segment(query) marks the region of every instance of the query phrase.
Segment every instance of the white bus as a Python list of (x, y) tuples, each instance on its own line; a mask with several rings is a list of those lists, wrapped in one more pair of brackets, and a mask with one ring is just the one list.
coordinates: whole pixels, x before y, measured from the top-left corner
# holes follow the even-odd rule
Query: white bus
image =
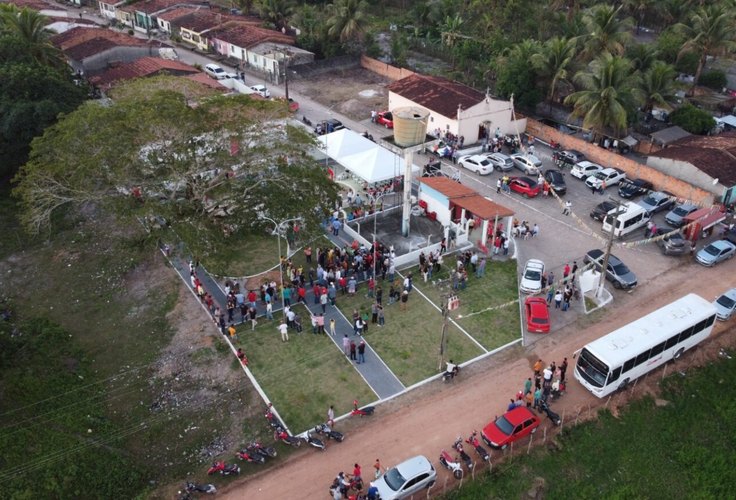
[(678, 359), (684, 351), (698, 344), (710, 335), (716, 318), (716, 311), (713, 304), (694, 294), (688, 295), (590, 343), (574, 354), (578, 358), (574, 370), (574, 377), (586, 388), (599, 398), (605, 397), (614, 391), (625, 387), (631, 382), (668, 361), (672, 359)]

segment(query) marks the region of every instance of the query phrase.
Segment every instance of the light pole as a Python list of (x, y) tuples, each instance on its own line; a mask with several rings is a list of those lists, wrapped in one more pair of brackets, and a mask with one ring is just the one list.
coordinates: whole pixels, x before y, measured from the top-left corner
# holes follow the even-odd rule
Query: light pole
[[(283, 292), (284, 288), (283, 273), (283, 268), (281, 260), (282, 255), (281, 253), (280, 236), (281, 238), (280, 230), (281, 226), (286, 223), (301, 220), (301, 218), (299, 217), (288, 219), (283, 220), (277, 223), (274, 219), (261, 214), (260, 218), (267, 220), (274, 224), (277, 237), (278, 247), (279, 262), (278, 266), (279, 266), (280, 283), (282, 294), (282, 302), (283, 300)], [(282, 303), (282, 316), (285, 316), (284, 308)]]
[(382, 200), (388, 193), (383, 193), (377, 196), (374, 196), (374, 220), (373, 243), (373, 271), (372, 273), (375, 287), (376, 275), (376, 260), (377, 256), (376, 247), (377, 216), (378, 200)]

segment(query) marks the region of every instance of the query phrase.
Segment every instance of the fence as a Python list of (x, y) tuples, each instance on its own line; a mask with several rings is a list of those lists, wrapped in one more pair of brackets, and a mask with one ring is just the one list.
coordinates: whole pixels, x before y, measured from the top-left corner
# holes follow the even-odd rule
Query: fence
[(329, 72), (346, 70), (356, 68), (360, 66), (360, 59), (355, 56), (340, 56), (332, 58), (315, 61), (291, 67), (289, 67), (290, 74), (298, 78), (309, 78)]
[(387, 78), (393, 81), (399, 80), (415, 74), (414, 72), (405, 68), (399, 68), (364, 55), (362, 55), (360, 59), (360, 64), (362, 67)]

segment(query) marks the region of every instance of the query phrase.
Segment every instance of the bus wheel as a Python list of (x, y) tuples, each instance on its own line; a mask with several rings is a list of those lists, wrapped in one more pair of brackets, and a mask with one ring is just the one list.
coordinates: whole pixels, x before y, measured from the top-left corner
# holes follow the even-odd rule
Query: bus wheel
[(625, 378), (619, 385), (618, 390), (622, 391), (623, 390), (628, 386), (630, 380), (629, 378)]
[(673, 357), (674, 360), (676, 360), (680, 358), (684, 352), (684, 348), (681, 348), (677, 350)]

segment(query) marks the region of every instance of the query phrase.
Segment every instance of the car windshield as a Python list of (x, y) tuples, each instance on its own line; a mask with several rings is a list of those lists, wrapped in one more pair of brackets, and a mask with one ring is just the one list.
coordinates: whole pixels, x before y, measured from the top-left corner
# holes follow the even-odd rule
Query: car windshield
[(614, 271), (617, 276), (621, 276), (629, 273), (631, 271), (622, 263), (617, 264), (612, 266)]
[(722, 306), (728, 309), (732, 309), (736, 303), (736, 301), (725, 295), (722, 295), (717, 299), (717, 303)]
[(584, 348), (578, 358), (577, 367), (578, 372), (582, 375), (585, 380), (596, 387), (603, 387), (607, 378), (608, 370), (608, 366)]
[(384, 118), (390, 120), (392, 119), (392, 115), (391, 112), (385, 112), (383, 116)]
[(403, 486), (406, 480), (399, 472), (397, 468), (392, 468), (385, 473), (384, 478), (386, 483), (392, 490), (397, 491)]
[(720, 250), (716, 247), (713, 245), (709, 245), (703, 249), (708, 254), (713, 256), (717, 256), (720, 254)]
[(594, 175), (597, 179), (604, 180), (608, 177), (607, 174), (604, 173), (600, 171), (598, 173), (597, 171)]
[(481, 165), (486, 166), (490, 164), (490, 161), (486, 159), (479, 161), (480, 166)]
[(650, 196), (643, 199), (642, 203), (645, 204), (653, 206), (657, 205), (657, 200), (654, 198)]
[(677, 215), (683, 217), (689, 214), (690, 212), (690, 210), (682, 207), (677, 207), (672, 211)]
[(537, 317), (532, 317), (532, 323), (539, 324), (548, 324), (548, 322), (549, 322), (547, 318)]
[(534, 281), (540, 281), (541, 277), (540, 273), (538, 270), (534, 269), (527, 269), (525, 276), (526, 279)]
[(515, 427), (507, 420), (505, 416), (501, 416), (496, 420), (495, 424), (498, 429), (504, 434), (508, 436), (512, 434)]

